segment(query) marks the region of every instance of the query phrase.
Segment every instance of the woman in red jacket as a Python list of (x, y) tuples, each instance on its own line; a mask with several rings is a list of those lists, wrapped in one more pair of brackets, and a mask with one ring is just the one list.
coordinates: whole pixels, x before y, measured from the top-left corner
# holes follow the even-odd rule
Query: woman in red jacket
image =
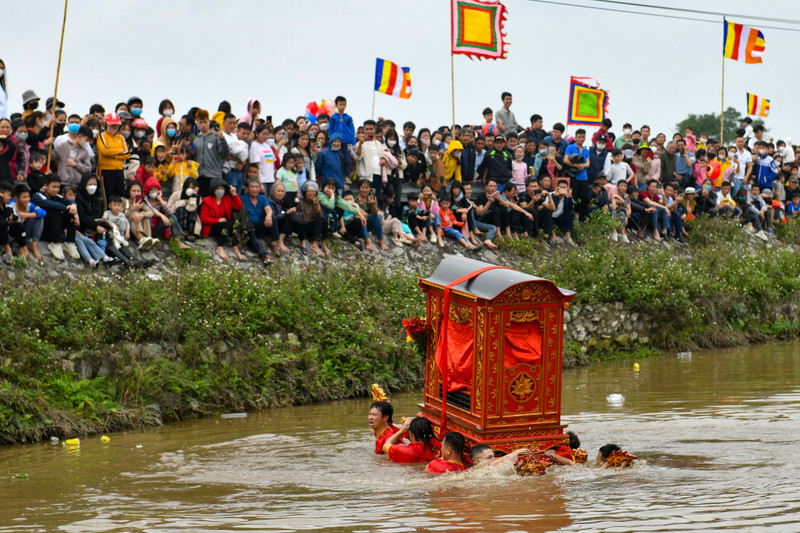
[[(234, 187), (230, 186), (222, 179), (218, 178), (211, 181), (210, 187), (211, 195), (203, 199), (200, 210), (200, 219), (202, 226), (202, 237), (215, 237), (217, 241), (216, 254), (225, 261), (229, 260), (223, 248), (228, 244), (233, 233), (233, 211), (242, 209), (243, 205)], [(234, 243), (233, 250), (239, 260), (245, 260)]]

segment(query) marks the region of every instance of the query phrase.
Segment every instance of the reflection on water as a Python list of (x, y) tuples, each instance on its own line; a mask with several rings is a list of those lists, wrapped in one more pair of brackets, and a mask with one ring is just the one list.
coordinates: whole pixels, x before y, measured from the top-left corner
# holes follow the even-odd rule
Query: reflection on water
[[(585, 467), (551, 468), (545, 477), (519, 478), (479, 469), (432, 479), (422, 472), (423, 465), (394, 465), (371, 453), (372, 443), (366, 424), (367, 399), (253, 413), (246, 418), (193, 421), (154, 430), (111, 435), (111, 442), (101, 443), (98, 437), (83, 439), (78, 450), (45, 444), (0, 448), (0, 531), (145, 532), (334, 530), (341, 531), (577, 531), (800, 530), (800, 498), (795, 477), (798, 470), (797, 437), (800, 426), (800, 345), (794, 344), (642, 360), (640, 372), (633, 372), (631, 362), (600, 365), (564, 372), (563, 418), (580, 436), (592, 459), (600, 445), (613, 441), (641, 458), (633, 468), (618, 471)], [(413, 414), (419, 394), (404, 394), (393, 397), (397, 414)], [(607, 405), (605, 397), (620, 392), (627, 400), (620, 406)], [(12, 480), (16, 473), (29, 473), (29, 479)]]

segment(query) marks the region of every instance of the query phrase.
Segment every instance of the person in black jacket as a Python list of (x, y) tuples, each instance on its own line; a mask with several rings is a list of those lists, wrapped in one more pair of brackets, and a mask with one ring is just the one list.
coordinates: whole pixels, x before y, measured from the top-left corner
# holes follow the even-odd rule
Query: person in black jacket
[(79, 228), (81, 232), (88, 236), (92, 236), (96, 234), (104, 234), (106, 230), (104, 225), (98, 224), (98, 221), (103, 218), (104, 209), (102, 196), (98, 192), (98, 184), (97, 179), (94, 175), (86, 174), (82, 178), (76, 194), (76, 202), (78, 215), (80, 223)]
[(47, 176), (42, 192), (34, 192), (31, 201), (36, 206), (45, 210), (44, 227), (41, 240), (49, 243), (48, 248), (53, 256), (60, 261), (64, 259), (64, 250), (75, 259), (80, 259), (75, 243), (76, 232), (79, 222), (77, 207), (74, 202), (68, 200), (59, 194), (61, 182), (57, 174), (51, 174)]
[(489, 180), (494, 180), (497, 185), (498, 192), (502, 192), (512, 176), (512, 156), (505, 149), (506, 140), (501, 134), (494, 138), (493, 147), (484, 157), (478, 170), (478, 174), (486, 184)]

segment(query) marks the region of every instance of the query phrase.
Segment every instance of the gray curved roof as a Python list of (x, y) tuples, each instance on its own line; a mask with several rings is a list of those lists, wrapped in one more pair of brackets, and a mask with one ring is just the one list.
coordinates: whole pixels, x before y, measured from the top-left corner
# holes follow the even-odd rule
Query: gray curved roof
[[(510, 269), (502, 268), (487, 271), (472, 279), (454, 286), (453, 289), (462, 292), (484, 299), (491, 300), (495, 298), (505, 290), (512, 286), (525, 282), (537, 281), (551, 284), (564, 296), (573, 296), (576, 292), (557, 287), (552, 281), (541, 278)], [(435, 284), (444, 286), (472, 272), (488, 266), (495, 266), (488, 263), (456, 255), (451, 255), (445, 257), (431, 276), (422, 280)]]

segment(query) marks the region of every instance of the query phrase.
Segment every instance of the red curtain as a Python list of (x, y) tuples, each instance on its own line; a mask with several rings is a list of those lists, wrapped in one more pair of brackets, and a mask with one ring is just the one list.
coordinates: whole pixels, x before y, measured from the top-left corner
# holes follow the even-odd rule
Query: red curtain
[(512, 368), (522, 363), (528, 364), (534, 366), (540, 364), (541, 360), (543, 341), (540, 324), (537, 320), (532, 322), (512, 322), (510, 326), (506, 329), (504, 336), (504, 366), (507, 368)]
[(474, 331), (471, 323), (460, 324), (449, 320), (447, 333), (448, 337), (447, 350), (447, 357), (450, 385), (448, 389), (449, 392), (467, 389), (471, 389), (474, 347)]

